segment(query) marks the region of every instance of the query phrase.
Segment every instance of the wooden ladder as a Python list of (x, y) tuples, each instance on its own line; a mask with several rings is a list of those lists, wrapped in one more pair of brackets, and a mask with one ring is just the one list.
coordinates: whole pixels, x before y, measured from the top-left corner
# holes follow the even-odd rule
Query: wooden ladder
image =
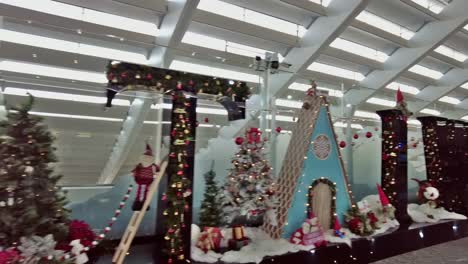
[(141, 210), (139, 211), (135, 211), (119, 244), (113, 257), (112, 262), (118, 264), (122, 264), (125, 258), (138, 229), (146, 213), (146, 211), (155, 193), (158, 188), (160, 182), (163, 177), (168, 164), (167, 165), (168, 161), (164, 161), (161, 166), (159, 174), (155, 181), (151, 185), (145, 201)]

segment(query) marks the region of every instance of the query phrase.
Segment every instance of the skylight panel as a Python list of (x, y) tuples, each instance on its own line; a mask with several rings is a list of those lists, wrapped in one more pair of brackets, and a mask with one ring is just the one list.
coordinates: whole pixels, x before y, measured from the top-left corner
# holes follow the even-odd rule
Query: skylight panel
[(438, 14), (444, 9), (444, 5), (436, 1), (432, 0), (410, 0), (413, 2), (433, 12), (433, 13)]
[(316, 62), (313, 62), (308, 68), (308, 70), (320, 72), (348, 79), (350, 79), (358, 81), (362, 81), (365, 77), (364, 75), (359, 72), (357, 72), (337, 67), (329, 65)]
[(404, 84), (396, 82), (393, 82), (386, 86), (387, 89), (395, 90), (395, 91), (399, 89), (400, 87), (400, 91), (411, 94), (415, 95), (419, 93), (420, 91), (418, 88)]
[(439, 111), (432, 109), (425, 108), (421, 110), (420, 113), (422, 113), (432, 115), (438, 116), (442, 114)]
[(330, 45), (332, 47), (364, 57), (377, 61), (381, 62), (385, 62), (388, 58), (388, 55), (384, 53), (379, 51), (354, 42), (350, 41), (340, 38), (336, 38)]
[(461, 86), (462, 88), (467, 89), (468, 89), (468, 82), (466, 83), (465, 83), (462, 85)]
[(456, 105), (462, 102), (458, 99), (453, 97), (447, 96), (443, 96), (443, 97), (438, 100), (438, 101), (443, 102), (450, 104)]
[(116, 15), (93, 10), (72, 5), (49, 0), (0, 0), (1, 3), (35, 11), (49, 14), (100, 25), (138, 33), (146, 35), (155, 36), (159, 36), (159, 30), (156, 24), (144, 21)]
[[(291, 122), (296, 122), (293, 118), (292, 116), (276, 115), (276, 121)], [(267, 115), (267, 119), (270, 120), (272, 119), (272, 115)]]
[(308, 0), (311, 2), (315, 2), (313, 3), (319, 4), (325, 7), (327, 7), (330, 3), (333, 0)]
[(0, 71), (7, 71), (28, 74), (39, 76), (44, 76), (56, 78), (98, 83), (107, 83), (107, 79), (104, 73), (92, 72), (80, 70), (74, 70), (70, 69), (44, 65), (13, 61), (5, 60), (0, 62)]
[(442, 45), (438, 47), (434, 50), (434, 51), (441, 54), (456, 60), (462, 62), (464, 62), (468, 57), (468, 56), (447, 46), (443, 45)]
[(460, 119), (462, 119), (468, 121), (468, 115), (464, 116)]
[(409, 124), (413, 125), (420, 126), (422, 125), (420, 121), (416, 119), (410, 119), (406, 122)]
[(395, 107), (396, 105), (395, 101), (388, 100), (374, 97), (370, 97), (366, 102), (372, 104), (385, 106), (390, 107)]
[(419, 65), (415, 65), (408, 70), (410, 71), (417, 74), (418, 74), (434, 79), (440, 79), (444, 74), (438, 71), (430, 69), (426, 67)]
[(248, 81), (248, 82), (259, 83), (259, 76), (257, 75), (240, 72), (232, 70), (225, 69), (214, 67), (198, 64), (186, 62), (178, 60), (173, 60), (169, 68), (175, 70), (195, 73), (205, 75), (237, 80)]
[(144, 54), (103, 47), (81, 43), (57, 39), (30, 34), (7, 30), (5, 29), (0, 29), (0, 41), (4, 41), (19, 44), (42, 48), (55, 50), (65, 52), (80, 54), (102, 58), (123, 61), (140, 64), (146, 64), (147, 60)]
[(358, 117), (367, 118), (373, 119), (380, 120), (380, 116), (378, 114), (371, 112), (357, 110), (357, 112), (356, 110), (354, 116)]
[(280, 19), (231, 4), (217, 0), (201, 0), (197, 8), (208, 12), (220, 15), (255, 25), (288, 34), (295, 36), (301, 37), (306, 33), (306, 28), (288, 21)]
[[(336, 97), (343, 97), (343, 95), (342, 91), (337, 90), (329, 88), (319, 86), (318, 88), (317, 86), (317, 90), (327, 91), (329, 95), (329, 96)], [(293, 90), (306, 91), (311, 88), (311, 85), (304, 84), (300, 83), (294, 82), (287, 88)]]
[(416, 33), (402, 26), (367, 11), (363, 11), (355, 18), (358, 20), (365, 23), (375, 27), (381, 29), (394, 35), (398, 36), (407, 40), (411, 39), (414, 35)]
[[(105, 104), (107, 99), (104, 97), (93, 96), (74, 94), (54, 92), (45, 91), (28, 89), (19, 88), (11, 87), (6, 87), (3, 93), (7, 95), (28, 96), (28, 93), (37, 98), (60, 100), (69, 101), (80, 102), (98, 104)], [(113, 99), (112, 104), (122, 106), (130, 106), (130, 101), (121, 99)]]
[[(181, 42), (193, 45), (211, 49), (222, 51), (239, 55), (243, 56), (252, 57), (259, 56), (265, 58), (265, 52), (274, 53), (274, 52), (245, 45), (216, 38), (192, 32), (186, 32)], [(284, 58), (284, 57), (278, 54), (280, 63)]]

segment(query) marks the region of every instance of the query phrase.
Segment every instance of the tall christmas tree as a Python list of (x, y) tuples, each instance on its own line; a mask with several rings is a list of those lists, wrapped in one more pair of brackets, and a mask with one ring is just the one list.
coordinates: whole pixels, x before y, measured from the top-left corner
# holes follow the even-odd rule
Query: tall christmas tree
[[(232, 161), (233, 166), (230, 170), (224, 188), (225, 200), (223, 204), (225, 215), (225, 220), (233, 224), (249, 224), (249, 219), (258, 219), (262, 220), (264, 215), (274, 209), (276, 202), (274, 180), (272, 176), (272, 169), (264, 156), (265, 144), (266, 140), (262, 139), (260, 131), (256, 128), (251, 128), (246, 131), (245, 138), (239, 136), (236, 140), (236, 144), (240, 145), (240, 149), (236, 154)], [(252, 223), (256, 225), (261, 223)]]
[(221, 209), (222, 194), (220, 189), (217, 185), (215, 178), (216, 174), (213, 169), (214, 165), (214, 160), (211, 167), (211, 170), (205, 174), (205, 183), (206, 187), (203, 201), (201, 205), (200, 216), (200, 226), (205, 227), (218, 227), (222, 225), (222, 207)]
[(24, 236), (28, 237), (34, 235), (44, 236), (51, 233), (56, 241), (64, 239), (67, 234), (68, 227), (67, 222), (68, 210), (64, 208), (66, 202), (66, 198), (56, 185), (61, 176), (53, 175), (53, 170), (49, 167), (50, 163), (57, 162), (52, 148), (53, 137), (42, 123), (42, 119), (28, 114), (33, 104), (33, 98), (31, 95), (29, 102), (8, 112), (8, 120), (0, 123), (2, 134), (0, 142), (0, 246), (10, 246), (19, 241), (20, 237)]

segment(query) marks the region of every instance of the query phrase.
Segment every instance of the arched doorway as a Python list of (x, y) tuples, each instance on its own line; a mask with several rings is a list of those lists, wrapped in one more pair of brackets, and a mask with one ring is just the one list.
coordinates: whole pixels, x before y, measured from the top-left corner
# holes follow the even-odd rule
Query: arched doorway
[(310, 187), (309, 192), (309, 212), (313, 212), (316, 217), (317, 217), (320, 224), (325, 230), (332, 228), (335, 212), (336, 192), (336, 188), (334, 183), (327, 179), (322, 177), (322, 178), (315, 180)]

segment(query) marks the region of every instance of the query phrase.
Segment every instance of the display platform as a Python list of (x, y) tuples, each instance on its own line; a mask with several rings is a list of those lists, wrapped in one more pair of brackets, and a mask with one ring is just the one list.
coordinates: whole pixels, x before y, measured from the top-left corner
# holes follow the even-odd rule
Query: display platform
[[(328, 246), (315, 249), (309, 252), (303, 251), (265, 258), (260, 264), (273, 263), (302, 263), (317, 264), (340, 263), (344, 264), (355, 263), (370, 263), (397, 255), (442, 243), (462, 238), (468, 236), (468, 220), (450, 220), (434, 224), (412, 224), (411, 226), (401, 227), (396, 231), (379, 235), (369, 239), (364, 238), (353, 240), (351, 248), (344, 244), (329, 244)], [(200, 264), (205, 264), (207, 263), (195, 262), (191, 263)], [(224, 262), (215, 262), (219, 264)]]

